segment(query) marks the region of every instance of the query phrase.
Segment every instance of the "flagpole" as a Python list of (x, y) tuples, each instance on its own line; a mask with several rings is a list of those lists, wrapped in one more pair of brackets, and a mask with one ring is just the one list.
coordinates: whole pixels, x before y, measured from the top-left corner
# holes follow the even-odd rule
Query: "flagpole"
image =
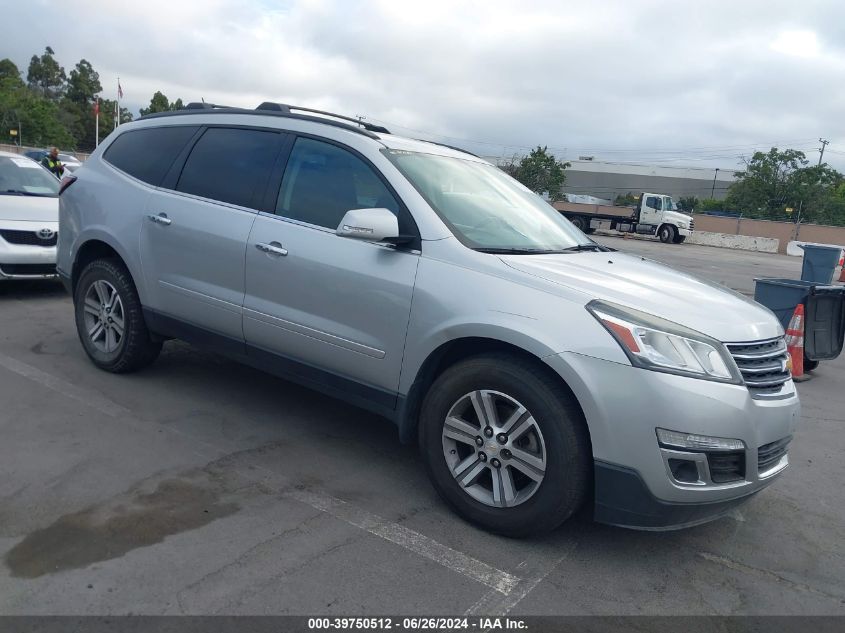
[(99, 131), (99, 99), (97, 96), (96, 100), (95, 111), (95, 121), (96, 119), (95, 128), (95, 148), (98, 147)]
[(118, 76), (118, 89), (116, 105), (116, 112), (114, 130), (119, 125), (120, 111), (120, 100), (122, 89), (121, 91), (120, 80)]

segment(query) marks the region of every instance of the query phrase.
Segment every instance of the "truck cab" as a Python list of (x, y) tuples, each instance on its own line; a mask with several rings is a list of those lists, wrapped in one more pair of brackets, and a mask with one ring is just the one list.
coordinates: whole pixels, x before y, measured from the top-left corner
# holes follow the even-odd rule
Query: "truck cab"
[(693, 217), (679, 212), (672, 198), (666, 195), (642, 192), (637, 209), (638, 223), (642, 228), (653, 227), (649, 232), (657, 235), (663, 242), (682, 243), (693, 231)]

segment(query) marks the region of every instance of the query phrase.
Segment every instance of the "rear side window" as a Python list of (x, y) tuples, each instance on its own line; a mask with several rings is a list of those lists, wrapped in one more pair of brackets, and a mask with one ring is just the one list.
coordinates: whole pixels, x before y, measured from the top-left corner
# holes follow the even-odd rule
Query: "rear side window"
[(151, 185), (158, 186), (178, 155), (199, 128), (195, 126), (168, 126), (170, 127), (148, 128), (126, 132), (117, 137), (104, 154), (104, 160), (130, 175)]
[(386, 208), (399, 216), (400, 207), (395, 198), (371, 168), (363, 161), (352, 153), (333, 145), (307, 138), (299, 138), (296, 142), (287, 165), (275, 212), (282, 216), (335, 230), (346, 212), (352, 209), (377, 207)]
[(283, 137), (280, 133), (260, 130), (231, 128), (209, 128), (195, 144), (183, 168), (175, 190), (241, 206), (257, 208), (275, 161), (280, 151)]

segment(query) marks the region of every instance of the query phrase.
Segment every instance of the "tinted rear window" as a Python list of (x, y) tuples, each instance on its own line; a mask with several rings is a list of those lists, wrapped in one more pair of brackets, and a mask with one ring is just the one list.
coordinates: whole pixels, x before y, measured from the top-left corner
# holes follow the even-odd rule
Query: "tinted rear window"
[(209, 128), (196, 143), (184, 166), (176, 190), (245, 207), (257, 207), (256, 201), (260, 198), (281, 147), (282, 135), (276, 132), (249, 129), (227, 128)]
[(126, 132), (120, 135), (105, 152), (104, 159), (119, 169), (151, 185), (158, 186), (180, 152), (198, 129), (198, 126), (172, 126), (157, 128), (148, 128)]

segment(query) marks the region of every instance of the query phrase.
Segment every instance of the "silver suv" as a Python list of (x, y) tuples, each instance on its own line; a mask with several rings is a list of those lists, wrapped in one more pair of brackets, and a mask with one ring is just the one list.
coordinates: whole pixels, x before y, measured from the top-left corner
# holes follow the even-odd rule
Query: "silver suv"
[(280, 104), (262, 104), (255, 111), (195, 104), (182, 111), (150, 115), (119, 128), (66, 183), (60, 198), (58, 269), (74, 299), (80, 342), (96, 366), (111, 372), (131, 372), (152, 363), (167, 338), (185, 339), (383, 415), (396, 422), (402, 442), (417, 440), (435, 488), (460, 515), (494, 532), (518, 537), (555, 528), (588, 501), (598, 522), (660, 530), (691, 525), (718, 517), (771, 483), (788, 466), (787, 447), (799, 418), (799, 401), (790, 375), (782, 328), (770, 311), (730, 290), (594, 243), (536, 195), (492, 165), (460, 150), (391, 135), (386, 129), (334, 115)]

